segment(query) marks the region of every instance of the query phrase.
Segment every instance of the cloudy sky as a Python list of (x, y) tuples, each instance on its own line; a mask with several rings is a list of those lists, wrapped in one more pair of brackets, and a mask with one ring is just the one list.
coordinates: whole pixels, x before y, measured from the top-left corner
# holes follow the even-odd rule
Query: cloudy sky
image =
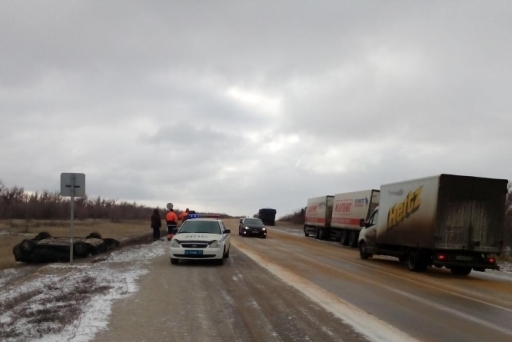
[(23, 186), (26, 191), (59, 190), (61, 172), (85, 173), (87, 195), (162, 207), (170, 201), (177, 207), (222, 212), (234, 215), (252, 215), (261, 207), (276, 207), (279, 217), (305, 206), (308, 197), (374, 188), (386, 183), (444, 173), (512, 179), (512, 112), (512, 1), (234, 1), (0, 1), (0, 179), (6, 187)]

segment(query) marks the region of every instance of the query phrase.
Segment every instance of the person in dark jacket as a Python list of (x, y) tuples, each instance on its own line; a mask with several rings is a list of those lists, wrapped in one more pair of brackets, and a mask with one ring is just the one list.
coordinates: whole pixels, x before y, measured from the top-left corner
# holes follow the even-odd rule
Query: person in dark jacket
[(160, 214), (158, 209), (154, 209), (153, 215), (151, 217), (151, 227), (153, 230), (153, 240), (155, 241), (160, 240), (160, 239), (161, 219)]

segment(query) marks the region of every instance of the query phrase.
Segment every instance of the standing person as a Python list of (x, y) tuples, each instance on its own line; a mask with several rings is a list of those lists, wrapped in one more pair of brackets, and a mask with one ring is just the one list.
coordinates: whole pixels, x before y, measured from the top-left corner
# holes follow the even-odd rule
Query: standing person
[(177, 228), (178, 221), (178, 217), (174, 211), (172, 206), (169, 207), (169, 211), (166, 215), (166, 219), (168, 235), (168, 240), (170, 240), (170, 234), (174, 234), (173, 229)]
[(180, 218), (182, 225), (183, 223), (184, 222), (186, 217), (189, 213), (189, 208), (185, 208), (187, 209), (185, 211), (180, 213)]
[(153, 241), (160, 240), (160, 239), (161, 219), (160, 214), (158, 209), (154, 209), (153, 215), (151, 217), (151, 227), (153, 230)]

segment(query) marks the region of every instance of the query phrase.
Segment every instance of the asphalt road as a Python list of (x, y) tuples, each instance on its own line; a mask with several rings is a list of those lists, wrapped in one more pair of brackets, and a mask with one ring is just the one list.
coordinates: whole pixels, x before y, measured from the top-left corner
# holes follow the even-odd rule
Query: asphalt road
[(205, 261), (194, 262), (182, 262), (178, 265), (170, 265), (168, 255), (156, 259), (149, 273), (142, 278), (139, 291), (131, 297), (120, 300), (114, 305), (108, 329), (98, 334), (95, 341), (256, 341), (367, 341), (350, 327), (290, 286), (285, 284), (265, 269), (257, 264), (233, 246), (229, 258), (222, 267)]
[(425, 273), (411, 273), (393, 258), (378, 257), (360, 261), (357, 250), (342, 246), (335, 242), (327, 242), (304, 237), (300, 232), (284, 227), (269, 230), (269, 237), (265, 239), (240, 237), (237, 233), (237, 221), (226, 219), (226, 223), (232, 230), (232, 247), (230, 259), (222, 266), (201, 262), (190, 262), (170, 265), (168, 255), (154, 259), (149, 273), (141, 278), (140, 290), (132, 296), (118, 301), (114, 306), (108, 328), (96, 336), (96, 341), (363, 341), (369, 339), (380, 340), (378, 332), (382, 325), (393, 327), (420, 341), (512, 341), (512, 278), (499, 272), (483, 273), (473, 272), (467, 277), (457, 277), (443, 269), (431, 269)]

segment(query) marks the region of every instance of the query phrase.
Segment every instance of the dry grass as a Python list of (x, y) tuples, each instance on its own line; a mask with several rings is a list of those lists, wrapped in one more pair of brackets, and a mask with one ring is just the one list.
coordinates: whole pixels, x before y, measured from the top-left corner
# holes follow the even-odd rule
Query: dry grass
[[(34, 237), (40, 232), (47, 232), (56, 237), (69, 237), (70, 233), (70, 225), (69, 221), (37, 221), (15, 220), (8, 220), (4, 221), (0, 221), (0, 232), (4, 232), (0, 237), (0, 269), (16, 267), (18, 264), (14, 259), (12, 248), (24, 239), (29, 239)], [(92, 232), (96, 232), (100, 233), (102, 237), (120, 240), (126, 237), (131, 237), (151, 232), (149, 221), (130, 221), (115, 223), (105, 220), (87, 220), (83, 221), (74, 221), (74, 237), (84, 237)]]

